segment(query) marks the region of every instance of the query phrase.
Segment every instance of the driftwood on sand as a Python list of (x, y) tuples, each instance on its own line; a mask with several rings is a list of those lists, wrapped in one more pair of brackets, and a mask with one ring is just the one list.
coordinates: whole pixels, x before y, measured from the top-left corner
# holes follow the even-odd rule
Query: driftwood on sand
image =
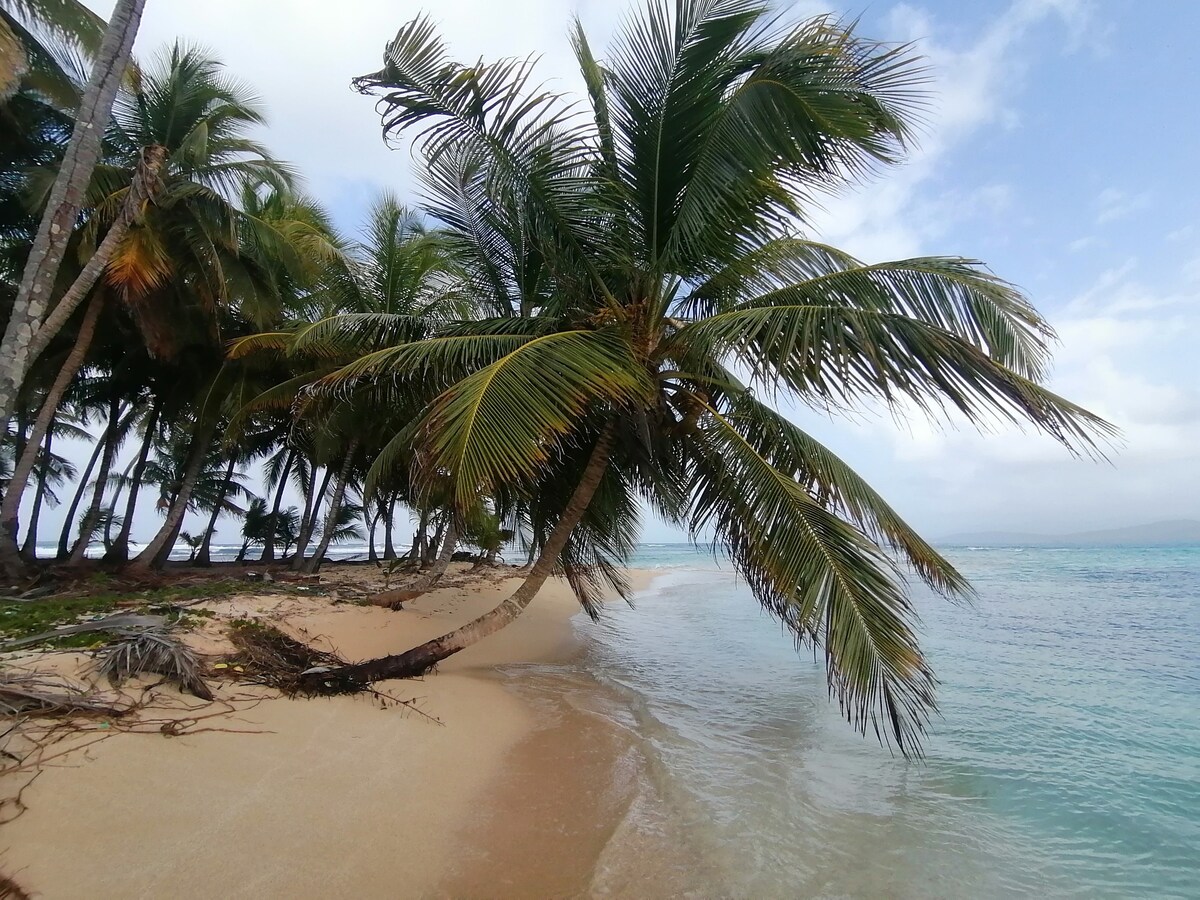
[(105, 717), (118, 717), (126, 714), (133, 708), (110, 698), (100, 697), (65, 680), (51, 675), (5, 671), (0, 674), (0, 717), (14, 717), (31, 715), (42, 716), (64, 716), (93, 715)]

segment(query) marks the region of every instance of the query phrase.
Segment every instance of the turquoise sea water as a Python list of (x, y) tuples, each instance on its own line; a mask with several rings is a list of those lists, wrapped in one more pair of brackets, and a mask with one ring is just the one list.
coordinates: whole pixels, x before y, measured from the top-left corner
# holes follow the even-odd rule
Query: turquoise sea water
[(596, 893), (625, 894), (643, 878), (647, 897), (662, 869), (633, 850), (653, 832), (686, 849), (669, 890), (704, 897), (1200, 897), (1200, 548), (945, 549), (980, 592), (975, 607), (954, 606), (918, 589), (923, 643), (940, 679), (939, 708), (923, 762), (908, 762), (852, 732), (826, 699), (822, 671), (810, 656), (800, 656), (732, 575), (686, 545), (646, 545), (636, 563), (663, 573), (632, 609), (613, 607), (601, 626), (580, 623), (590, 641), (583, 667), (624, 696), (652, 784), (653, 804), (638, 804), (626, 847), (597, 875)]
[[(588, 649), (577, 667), (610, 688), (620, 703), (604, 707), (638, 745), (646, 788), (598, 869), (593, 894), (628, 897), (832, 898), (889, 897), (1200, 898), (1200, 548), (942, 548), (980, 592), (974, 607), (953, 606), (914, 585), (922, 622), (922, 644), (940, 679), (939, 705), (923, 762), (908, 762), (853, 732), (826, 698), (822, 668), (793, 645), (720, 561), (687, 545), (644, 545), (633, 564), (661, 572), (632, 608), (612, 604), (602, 624), (579, 622)], [(331, 555), (364, 558), (366, 547), (348, 544)], [(213, 558), (232, 559), (238, 547), (221, 545)]]

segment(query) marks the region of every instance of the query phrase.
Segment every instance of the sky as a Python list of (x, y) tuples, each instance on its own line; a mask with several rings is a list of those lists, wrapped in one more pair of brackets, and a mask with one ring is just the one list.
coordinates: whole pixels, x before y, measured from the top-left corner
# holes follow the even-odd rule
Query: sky
[[(908, 162), (812, 211), (810, 234), (873, 262), (922, 255), (960, 255), (978, 259), (1025, 291), (1059, 332), (1051, 388), (1111, 420), (1124, 434), (1107, 463), (1075, 459), (1050, 439), (1005, 427), (982, 434), (959, 422), (867, 413), (849, 421), (786, 406), (787, 412), (857, 468), (914, 525), (932, 538), (975, 530), (1073, 531), (1200, 516), (1200, 387), (1192, 341), (1200, 322), (1200, 196), (1194, 162), (1200, 138), (1194, 95), (1198, 71), (1192, 37), (1200, 28), (1200, 3), (1148, 5), (1127, 0), (926, 0), (922, 2), (802, 3), (786, 5), (796, 16), (829, 12), (860, 20), (859, 33), (884, 41), (914, 41), (932, 69), (928, 122)], [(135, 51), (145, 61), (176, 38), (203, 45), (259, 94), (271, 120), (261, 139), (306, 176), (308, 191), (329, 206), (341, 228), (352, 234), (374, 195), (388, 189), (413, 202), (414, 161), (407, 150), (385, 147), (371, 99), (349, 89), (350, 78), (379, 68), (385, 42), (416, 12), (428, 9), (458, 59), (540, 54), (539, 72), (558, 90), (581, 90), (565, 36), (573, 15), (581, 17), (595, 48), (603, 48), (625, 12), (624, 3), (593, 0), (441, 0), (431, 3), (343, 0), (337, 5), (313, 0), (148, 0)], [(676, 532), (649, 521), (645, 540), (679, 539)], [(227, 521), (218, 534), (232, 542), (239, 526)], [(112, 0), (88, 3), (106, 16)]]

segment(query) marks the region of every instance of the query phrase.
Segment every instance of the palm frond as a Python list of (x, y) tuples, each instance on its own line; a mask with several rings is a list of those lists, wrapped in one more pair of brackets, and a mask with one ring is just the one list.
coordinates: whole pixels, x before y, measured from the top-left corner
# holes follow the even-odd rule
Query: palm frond
[(1072, 451), (1102, 457), (1104, 445), (1115, 437), (1117, 431), (1106, 421), (1002, 365), (982, 350), (954, 333), (901, 313), (813, 301), (742, 307), (683, 326), (670, 339), (668, 352), (678, 352), (685, 360), (689, 354), (728, 354), (771, 391), (782, 385), (812, 404), (851, 407), (868, 397), (896, 407), (903, 398), (930, 416), (952, 408), (981, 428), (994, 419), (1020, 426), (1028, 421)]
[(901, 518), (873, 488), (848, 465), (812, 436), (748, 394), (733, 398), (724, 414), (725, 419), (757, 453), (777, 471), (799, 483), (820, 503), (848, 520), (878, 543), (902, 554), (913, 569), (933, 590), (949, 596), (970, 597), (973, 591), (965, 577)]
[(703, 418), (701, 437), (696, 443), (696, 488), (692, 509), (693, 534), (711, 528), (762, 606), (787, 628), (799, 645), (808, 642), (823, 647), (829, 686), (847, 720), (863, 734), (870, 726), (881, 740), (894, 740), (902, 753), (917, 754), (928, 717), (935, 709), (933, 675), (916, 642), (913, 625), (917, 618), (893, 563), (873, 541), (817, 502), (797, 481), (772, 466), (720, 415), (712, 411)]
[(427, 470), (449, 473), (457, 504), (464, 509), (481, 493), (503, 484), (528, 481), (554, 455), (561, 443), (576, 432), (580, 418), (597, 406), (616, 410), (648, 399), (652, 388), (643, 368), (633, 359), (626, 343), (616, 334), (605, 332), (568, 331), (528, 340), (502, 358), (458, 382), (434, 400), (423, 418), (421, 446), (428, 455)]

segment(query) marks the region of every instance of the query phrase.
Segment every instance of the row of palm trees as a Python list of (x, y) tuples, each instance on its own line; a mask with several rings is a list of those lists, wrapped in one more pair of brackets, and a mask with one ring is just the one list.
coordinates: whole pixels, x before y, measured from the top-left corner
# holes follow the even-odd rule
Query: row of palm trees
[[(207, 565), (220, 517), (245, 517), (244, 536), (264, 560), (295, 553), (298, 566), (313, 546), (318, 561), (330, 543), (360, 539), (383, 520), (384, 556), (397, 556), (392, 535), (400, 498), (394, 489), (374, 501), (369, 517), (351, 499), (361, 488), (364, 456), (342, 453), (338, 434), (314, 420), (292, 421), (292, 396), (230, 423), (246, 399), (294, 373), (255, 361), (232, 367), (223, 357), (228, 338), (339, 310), (390, 311), (409, 308), (417, 319), (463, 310), (462, 304), (423, 310), (439, 298), (422, 283), (445, 259), (411, 214), (390, 197), (378, 200), (360, 243), (338, 236), (321, 207), (298, 192), (294, 173), (247, 134), (265, 118), (253, 96), (203, 51), (176, 44), (146, 69), (137, 68), (119, 95), (62, 282), (91, 260), (128, 201), (148, 147), (162, 155), (150, 202), (104, 262), (103, 275), (25, 381), (3, 445), (3, 557), (11, 575), (35, 558), (43, 507), (58, 505), (67, 483), (76, 481), (58, 541), (58, 558), (76, 563), (99, 542), (108, 563), (128, 563), (139, 497), (151, 489), (164, 519), (134, 564), (160, 568), (177, 542), (194, 543), (193, 561)], [(70, 93), (59, 104), (30, 78), (4, 104), (5, 139), (26, 140), (32, 148), (6, 162), (6, 291), (15, 289), (22, 252), (29, 247), (37, 200), (45, 195), (55, 155), (67, 145)], [(94, 449), (82, 473), (53, 448), (55, 439), (94, 440)], [(265, 463), (270, 500), (254, 497), (243, 475), (255, 463)], [(304, 510), (281, 505), (289, 483), (300, 494)], [(69, 22), (37, 32), (64, 43)], [(183, 527), (189, 513), (204, 524), (186, 537)], [(17, 519), (23, 503), (28, 515), (21, 536)], [(65, 56), (63, 45), (41, 50)]]
[[(932, 672), (916, 641), (903, 567), (946, 596), (968, 595), (968, 582), (845, 463), (765, 401), (781, 396), (828, 411), (883, 408), (1033, 424), (1075, 451), (1092, 452), (1111, 427), (1045, 388), (1052, 330), (1019, 291), (972, 260), (942, 256), (869, 264), (805, 236), (806, 206), (816, 197), (901, 160), (921, 113), (925, 71), (911, 49), (869, 42), (835, 19), (779, 19), (759, 0), (654, 1), (630, 16), (601, 61), (577, 23), (570, 37), (588, 95), (583, 105), (537, 84), (531, 59), (456, 63), (426, 17), (409, 22), (385, 48), (383, 68), (355, 80), (356, 89), (377, 98), (386, 139), (410, 139), (421, 164), (421, 210), (380, 197), (356, 240), (340, 236), (317, 204), (297, 191), (295, 173), (246, 135), (263, 120), (255, 101), (206, 54), (179, 45), (125, 80), (59, 283), (96, 260), (117, 223), (126, 228), (87, 298), (24, 378), (6, 441), (13, 467), (1, 517), (6, 565), (19, 566), (17, 513), (30, 490), (35, 510), (56, 501), (73, 474), (54, 441), (97, 427), (96, 448), (80, 483), (73, 560), (99, 534), (110, 562), (125, 563), (138, 490), (156, 484), (163, 521), (132, 567), (161, 566), (193, 512), (204, 529), (187, 535), (196, 563), (210, 559), (213, 528), (224, 513), (244, 515), (245, 546), (311, 571), (356, 519), (395, 556), (394, 521), (407, 510), (418, 523), (410, 554), (435, 563), (420, 584), (434, 584), (457, 544), (471, 540), (491, 554), (517, 536), (531, 561), (523, 585), (494, 611), (421, 647), (347, 667), (361, 681), (418, 674), (518, 617), (550, 575), (561, 572), (590, 613), (608, 589), (629, 593), (623, 575), (645, 510), (721, 547), (762, 604), (798, 641), (823, 647), (831, 692), (852, 724), (914, 752), (934, 703)], [(4, 124), (26, 155), (5, 164), (3, 210), (28, 210), (13, 198), (45, 197), (44, 177), (70, 129), (67, 110), (27, 80), (6, 102)], [(14, 291), (37, 215), (24, 211), (4, 221), (4, 291)], [(267, 496), (251, 497), (241, 473), (264, 464)], [(282, 507), (286, 484), (298, 485), (304, 509)]]

